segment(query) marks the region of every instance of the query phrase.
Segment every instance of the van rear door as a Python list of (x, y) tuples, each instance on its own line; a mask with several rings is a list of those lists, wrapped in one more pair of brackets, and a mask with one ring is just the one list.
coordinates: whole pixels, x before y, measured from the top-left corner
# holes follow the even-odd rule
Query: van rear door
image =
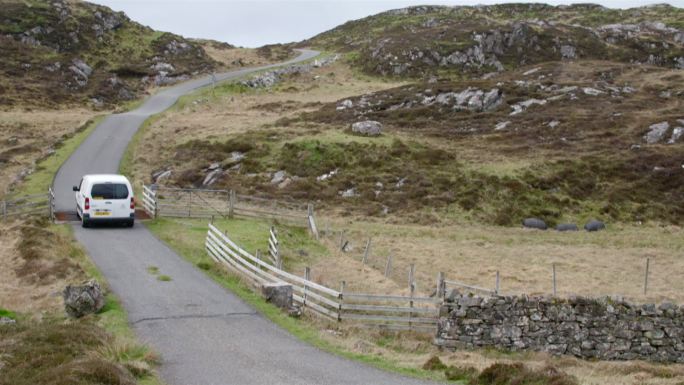
[(118, 183), (107, 182), (103, 183), (94, 183), (91, 189), (91, 218), (95, 219), (100, 218), (130, 218), (130, 201), (129, 197), (131, 194), (128, 187), (125, 183)]

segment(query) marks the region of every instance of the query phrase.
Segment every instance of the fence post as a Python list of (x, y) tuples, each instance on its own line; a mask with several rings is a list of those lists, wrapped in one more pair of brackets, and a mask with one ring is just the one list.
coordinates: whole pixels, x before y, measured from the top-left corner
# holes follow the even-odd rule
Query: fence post
[(6, 200), (3, 200), (2, 202), (3, 220), (6, 221), (7, 217), (7, 204)]
[[(304, 284), (303, 289), (303, 305), (306, 306), (307, 300), (307, 290), (308, 288), (306, 284)], [(310, 281), (310, 267), (306, 266), (308, 267), (305, 267), (305, 272), (304, 277), (307, 282)]]
[(553, 295), (554, 297), (557, 296), (557, 292), (556, 275), (556, 267), (555, 263), (552, 263), (552, 269), (553, 287)]
[(261, 252), (258, 248), (255, 253), (255, 255), (256, 259), (261, 260)]
[(392, 263), (392, 257), (390, 254), (387, 259), (385, 270), (385, 277), (389, 277), (390, 273), (391, 273)]
[(344, 238), (344, 230), (342, 230), (340, 234), (339, 242), (339, 246), (340, 250), (342, 250), (344, 246), (343, 242)]
[[(415, 290), (415, 283), (414, 279), (415, 269), (415, 264), (411, 264), (409, 270), (409, 288), (410, 296), (409, 305), (410, 309), (412, 309), (414, 305), (413, 296), (414, 298)], [(412, 317), (412, 311), (410, 310), (408, 314), (408, 325), (410, 331), (412, 327), (411, 319)]]
[(52, 196), (53, 196), (51, 187), (49, 187), (48, 190), (48, 208), (50, 221), (54, 221), (53, 201)]
[(159, 211), (158, 204), (157, 191), (155, 191), (153, 196), (154, 198), (154, 211), (153, 216), (154, 214), (154, 219), (157, 219), (158, 217)]
[(367, 262), (371, 245), (371, 238), (369, 237), (367, 242), (362, 260), (362, 264), (365, 265)]
[(234, 211), (236, 200), (235, 190), (230, 190), (229, 193), (229, 204), (228, 217), (232, 219), (234, 216)]
[(188, 213), (188, 217), (191, 217), (192, 199), (192, 190), (190, 190), (189, 193)]
[(647, 257), (646, 259), (646, 263), (644, 279), (644, 295), (648, 294), (647, 293), (648, 283), (649, 269), (650, 261), (650, 257)]
[(314, 208), (313, 204), (309, 203), (307, 206), (307, 215), (309, 228), (312, 234), (315, 238), (317, 241), (319, 238), (319, 234), (315, 221), (314, 212)]
[(342, 310), (344, 298), (344, 293), (346, 285), (346, 281), (342, 281), (341, 283), (340, 294), (340, 302), (338, 312), (338, 322), (341, 322), (342, 318)]
[(446, 295), (446, 289), (444, 279), (444, 272), (439, 272), (438, 275), (437, 280), (436, 297), (442, 299), (443, 301)]
[(500, 274), (498, 270), (496, 272), (496, 279), (495, 290), (495, 294), (497, 295), (499, 294), (500, 286)]

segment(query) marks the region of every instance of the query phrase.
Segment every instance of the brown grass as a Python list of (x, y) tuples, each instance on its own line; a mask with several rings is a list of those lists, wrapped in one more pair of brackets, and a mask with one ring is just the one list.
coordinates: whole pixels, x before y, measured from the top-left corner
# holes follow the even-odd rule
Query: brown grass
[(20, 181), (19, 174), (34, 169), (36, 161), (47, 155), (50, 148), (58, 144), (61, 139), (73, 133), (88, 120), (95, 116), (95, 112), (86, 109), (52, 110), (40, 110), (15, 108), (10, 110), (0, 110), (0, 187), (0, 201), (6, 195), (11, 187)]
[(61, 311), (62, 301), (55, 293), (59, 293), (67, 283), (82, 281), (86, 276), (81, 265), (84, 255), (81, 249), (74, 246), (70, 237), (51, 228), (47, 228), (48, 224), (44, 221), (25, 222), (21, 221), (0, 223), (0, 263), (3, 267), (0, 271), (0, 306), (21, 313), (30, 313), (42, 311), (52, 312)]
[[(337, 285), (337, 277), (344, 277), (350, 290), (367, 290), (375, 286), (379, 292), (393, 287), (404, 291), (409, 264), (415, 264), (419, 291), (429, 295), (435, 289), (437, 272), (445, 272), (447, 278), (487, 288), (494, 289), (496, 271), (500, 271), (502, 292), (508, 294), (546, 295), (552, 293), (551, 266), (556, 263), (558, 293), (562, 296), (574, 295), (595, 296), (618, 295), (638, 302), (657, 301), (671, 301), (684, 304), (684, 284), (676, 278), (684, 269), (684, 264), (681, 259), (683, 229), (675, 226), (659, 226), (609, 225), (608, 231), (594, 233), (580, 232), (564, 233), (479, 225), (468, 223), (452, 226), (434, 226), (391, 224), (359, 218), (341, 220), (319, 217), (318, 226), (324, 231), (329, 228), (344, 232), (353, 248), (351, 253), (338, 252), (339, 232), (322, 240), (333, 251), (330, 258), (313, 267), (313, 274), (318, 274), (322, 280)], [(648, 294), (643, 296), (643, 277), (647, 257), (651, 259), (650, 265)], [(367, 266), (360, 264), (367, 238), (372, 237), (371, 251)], [(393, 272), (389, 280), (383, 276), (388, 255), (393, 256)]]
[[(284, 84), (275, 92), (259, 90), (242, 94), (231, 94), (212, 97), (210, 92), (197, 95), (179, 108), (165, 113), (149, 125), (142, 135), (139, 146), (135, 149), (133, 173), (136, 180), (148, 182), (152, 171), (173, 164), (178, 146), (193, 139), (210, 139), (225, 138), (261, 128), (281, 127), (276, 122), (284, 117), (293, 117), (303, 112), (312, 111), (322, 103), (335, 101), (342, 97), (377, 91), (401, 84), (375, 80), (359, 80), (345, 64), (337, 63), (331, 66), (318, 69), (297, 79), (294, 89), (292, 84)], [(199, 167), (207, 167), (202, 163), (206, 160), (196, 156), (194, 163)], [(185, 164), (184, 169), (189, 168), (190, 164)]]
[(156, 356), (138, 345), (123, 343), (107, 333), (90, 319), (86, 319), (66, 322), (56, 319), (47, 318), (41, 321), (21, 320), (18, 325), (0, 326), (0, 366), (3, 370), (0, 379), (0, 385), (90, 385), (94, 384), (109, 385), (137, 385), (137, 379), (150, 374), (152, 365), (159, 360)]

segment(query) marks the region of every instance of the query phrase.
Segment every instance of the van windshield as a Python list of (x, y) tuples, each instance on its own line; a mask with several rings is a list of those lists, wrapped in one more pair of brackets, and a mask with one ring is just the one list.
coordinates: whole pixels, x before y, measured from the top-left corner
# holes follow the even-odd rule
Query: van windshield
[(91, 195), (94, 200), (101, 199), (105, 200), (120, 199), (127, 199), (129, 194), (128, 187), (124, 184), (107, 183), (103, 184), (94, 184), (91, 191)]

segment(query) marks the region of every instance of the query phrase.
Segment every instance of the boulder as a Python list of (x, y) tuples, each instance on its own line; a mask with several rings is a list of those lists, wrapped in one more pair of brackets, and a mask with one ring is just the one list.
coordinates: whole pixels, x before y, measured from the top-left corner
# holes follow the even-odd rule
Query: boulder
[(605, 229), (605, 224), (601, 221), (596, 220), (592, 220), (585, 224), (584, 228), (585, 230), (590, 232), (599, 231)]
[(353, 102), (349, 99), (347, 99), (343, 101), (337, 106), (337, 110), (342, 110), (350, 108), (354, 107), (353, 106)]
[(382, 132), (383, 127), (381, 123), (376, 121), (366, 120), (368, 121), (363, 121), (355, 123), (351, 125), (352, 132), (364, 135), (373, 136), (379, 136)]
[(282, 170), (281, 170), (274, 173), (272, 178), (271, 180), (271, 184), (279, 184), (284, 181), (286, 176), (286, 172)]
[(575, 59), (576, 57), (576, 49), (574, 46), (568, 45), (562, 45), (560, 48), (560, 52), (563, 59)]
[(495, 127), (494, 126), (494, 130), (498, 131), (503, 130), (512, 122), (509, 121), (503, 121), (505, 122), (501, 122), (497, 123)]
[(666, 121), (650, 125), (649, 130), (642, 138), (649, 144), (653, 144), (659, 142), (663, 140), (669, 128), (669, 123)]
[(523, 220), (523, 226), (526, 228), (531, 228), (535, 229), (546, 230), (548, 227), (546, 223), (542, 220), (537, 218), (527, 218)]
[(80, 285), (69, 285), (63, 290), (63, 296), (66, 314), (74, 318), (79, 318), (89, 314), (96, 313), (104, 307), (105, 303), (105, 298), (101, 288), (98, 282), (94, 280), (90, 280)]
[(563, 224), (559, 224), (554, 228), (558, 231), (564, 232), (565, 231), (578, 231), (578, 226), (575, 224), (565, 223)]
[(483, 98), (482, 111), (489, 111), (495, 109), (499, 105), (500, 105), (503, 99), (502, 93), (499, 89), (495, 88), (485, 94)]
[(684, 135), (684, 127), (675, 127), (672, 132), (672, 137), (668, 140), (668, 144), (673, 144), (681, 140), (681, 139)]
[(290, 284), (282, 283), (270, 283), (262, 286), (262, 296), (269, 302), (282, 309), (291, 309), (293, 304), (293, 289)]

